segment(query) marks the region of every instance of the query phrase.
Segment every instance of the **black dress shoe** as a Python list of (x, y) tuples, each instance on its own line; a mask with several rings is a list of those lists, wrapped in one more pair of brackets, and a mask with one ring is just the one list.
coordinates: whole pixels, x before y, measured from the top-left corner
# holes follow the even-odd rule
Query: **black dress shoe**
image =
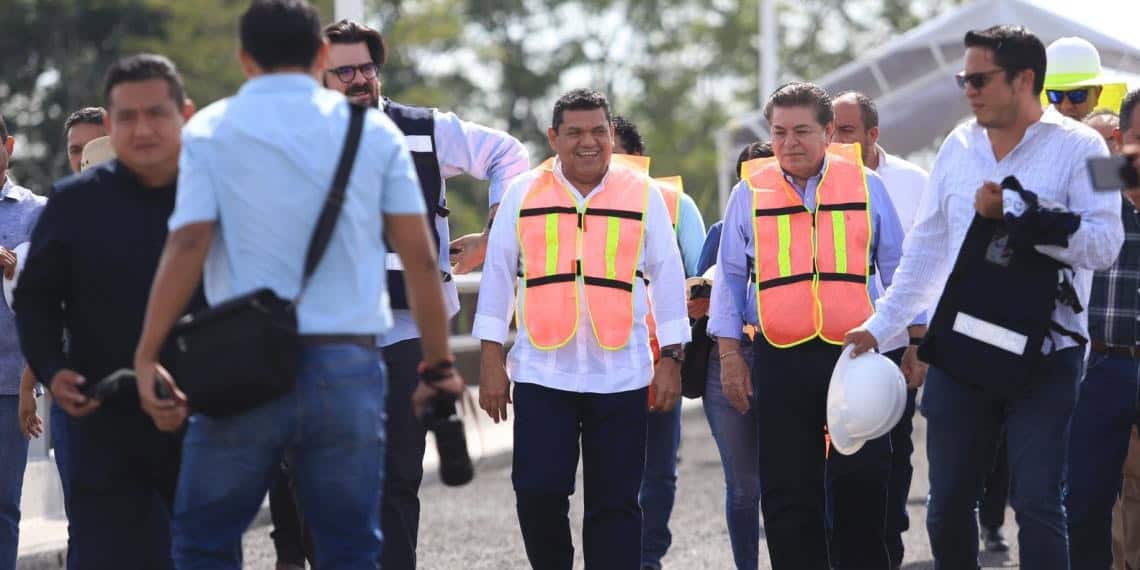
[(983, 543), (985, 551), (990, 552), (1009, 552), (1009, 547), (1005, 540), (1000, 527), (982, 527), (981, 532), (981, 539)]

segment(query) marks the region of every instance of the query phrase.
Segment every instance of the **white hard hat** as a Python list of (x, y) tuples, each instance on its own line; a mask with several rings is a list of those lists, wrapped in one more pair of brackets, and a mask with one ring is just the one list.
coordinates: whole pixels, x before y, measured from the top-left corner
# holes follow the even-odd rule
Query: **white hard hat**
[(900, 369), (889, 359), (879, 354), (870, 352), (853, 359), (849, 356), (854, 346), (848, 345), (843, 351), (836, 365), (831, 378), (827, 402), (827, 421), (831, 442), (837, 451), (845, 455), (855, 454), (867, 441), (886, 435), (900, 420), (906, 404), (906, 384)]
[(23, 269), (28, 251), (30, 246), (29, 242), (24, 242), (12, 249), (17, 258), (15, 271), (13, 277), (10, 279), (0, 274), (2, 281), (2, 289), (4, 298), (11, 310), (14, 301), (13, 294), (16, 287), (20, 274)]

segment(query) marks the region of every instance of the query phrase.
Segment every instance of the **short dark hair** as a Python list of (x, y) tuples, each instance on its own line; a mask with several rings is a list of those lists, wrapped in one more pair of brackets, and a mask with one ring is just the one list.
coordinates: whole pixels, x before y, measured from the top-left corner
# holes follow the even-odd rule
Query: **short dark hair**
[(373, 63), (381, 67), (386, 61), (387, 49), (385, 41), (379, 31), (361, 23), (346, 19), (325, 26), (323, 33), (324, 37), (332, 44), (346, 44), (365, 43)]
[(312, 65), (319, 52), (322, 41), (319, 12), (304, 0), (254, 0), (241, 17), (239, 26), (241, 46), (263, 70), (272, 71), (284, 68), (306, 68)]
[(1137, 112), (1137, 105), (1140, 104), (1140, 88), (1127, 94), (1123, 100), (1120, 109), (1120, 128), (1125, 131), (1129, 130), (1132, 125), (1133, 114)]
[(755, 141), (743, 148), (737, 159), (735, 171), (738, 181), (741, 177), (741, 171), (744, 163), (757, 158), (769, 158), (775, 156), (769, 141)]
[(4, 144), (9, 136), (9, 132), (6, 125), (2, 115), (0, 115), (0, 144)]
[(555, 103), (552, 121), (552, 127), (556, 133), (563, 122), (564, 111), (569, 111), (603, 109), (608, 123), (612, 121), (608, 99), (599, 91), (587, 88), (579, 88), (570, 91), (560, 97)]
[(825, 89), (809, 82), (792, 82), (782, 86), (770, 95), (764, 108), (764, 116), (770, 125), (775, 107), (810, 107), (815, 110), (816, 118), (820, 125), (826, 125), (832, 122), (834, 118), (834, 113), (831, 105), (832, 99)]
[(1047, 64), (1046, 48), (1040, 39), (1024, 26), (999, 25), (982, 30), (972, 30), (966, 33), (964, 40), (965, 47), (976, 47), (987, 48), (994, 52), (994, 62), (1006, 71), (1007, 82), (1011, 80), (1014, 74), (1031, 69), (1034, 73), (1034, 94), (1039, 96), (1044, 87)]
[(104, 96), (107, 106), (110, 107), (110, 92), (118, 84), (132, 82), (138, 82), (156, 79), (167, 81), (170, 98), (180, 107), (185, 101), (185, 91), (182, 79), (174, 63), (164, 56), (155, 54), (138, 54), (119, 59), (109, 69), (104, 80)]
[(71, 128), (77, 124), (86, 124), (102, 126), (104, 121), (105, 110), (101, 107), (85, 107), (74, 112), (66, 119), (63, 129), (65, 136)]
[(641, 155), (645, 153), (646, 147), (643, 139), (636, 125), (624, 117), (615, 115), (611, 121), (615, 129), (615, 134), (621, 141), (622, 145), (630, 154)]
[(861, 118), (864, 128), (868, 130), (879, 126), (879, 115), (876, 104), (873, 99), (863, 93), (858, 91), (851, 90), (845, 91), (836, 96), (833, 100), (837, 100), (849, 96), (854, 98), (860, 109)]

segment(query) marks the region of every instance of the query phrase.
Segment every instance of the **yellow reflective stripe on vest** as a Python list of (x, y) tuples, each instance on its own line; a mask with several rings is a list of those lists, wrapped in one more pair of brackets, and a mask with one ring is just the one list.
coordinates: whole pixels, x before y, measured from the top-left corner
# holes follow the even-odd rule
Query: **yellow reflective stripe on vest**
[(557, 271), (557, 265), (559, 249), (559, 239), (558, 235), (559, 223), (559, 214), (553, 213), (545, 215), (546, 260), (545, 271), (545, 275), (554, 275)]
[(786, 277), (791, 275), (791, 258), (790, 254), (791, 246), (791, 235), (790, 216), (785, 214), (777, 217), (778, 231), (778, 264), (780, 277)]
[(612, 280), (617, 279), (616, 264), (620, 233), (620, 220), (616, 217), (607, 217), (608, 224), (607, 229), (605, 258), (606, 278)]
[(841, 211), (832, 211), (831, 214), (833, 226), (833, 240), (836, 258), (836, 273), (847, 273), (848, 266), (847, 237), (846, 227), (844, 213)]

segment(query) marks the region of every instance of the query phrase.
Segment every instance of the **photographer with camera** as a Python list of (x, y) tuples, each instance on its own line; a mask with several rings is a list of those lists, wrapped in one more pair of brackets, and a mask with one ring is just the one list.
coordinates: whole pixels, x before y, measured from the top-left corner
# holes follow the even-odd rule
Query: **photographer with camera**
[[(454, 395), (464, 390), (449, 351), (446, 313), (435, 249), (426, 221), (426, 210), (407, 144), (393, 122), (377, 110), (350, 104), (340, 93), (322, 88), (318, 80), (325, 70), (330, 47), (322, 37), (318, 11), (303, 0), (255, 0), (240, 19), (241, 64), (248, 79), (236, 95), (210, 105), (189, 122), (184, 133), (177, 206), (169, 222), (171, 233), (152, 289), (144, 331), (134, 359), (144, 409), (159, 421), (185, 400), (195, 410), (188, 425), (173, 528), (174, 557), (180, 567), (240, 568), (241, 541), (284, 457), (293, 469), (299, 502), (313, 536), (316, 568), (375, 568), (381, 552), (380, 506), (385, 442), (385, 371), (375, 341), (393, 325), (384, 278), (385, 237), (404, 261), (410, 304), (424, 338), (417, 403), (426, 404), (437, 389)], [(210, 309), (173, 325), (184, 302), (202, 274)], [(156, 349), (169, 334), (178, 340), (178, 368), (173, 379), (155, 361)], [(157, 400), (149, 390), (158, 376), (179, 386), (172, 400)]]

